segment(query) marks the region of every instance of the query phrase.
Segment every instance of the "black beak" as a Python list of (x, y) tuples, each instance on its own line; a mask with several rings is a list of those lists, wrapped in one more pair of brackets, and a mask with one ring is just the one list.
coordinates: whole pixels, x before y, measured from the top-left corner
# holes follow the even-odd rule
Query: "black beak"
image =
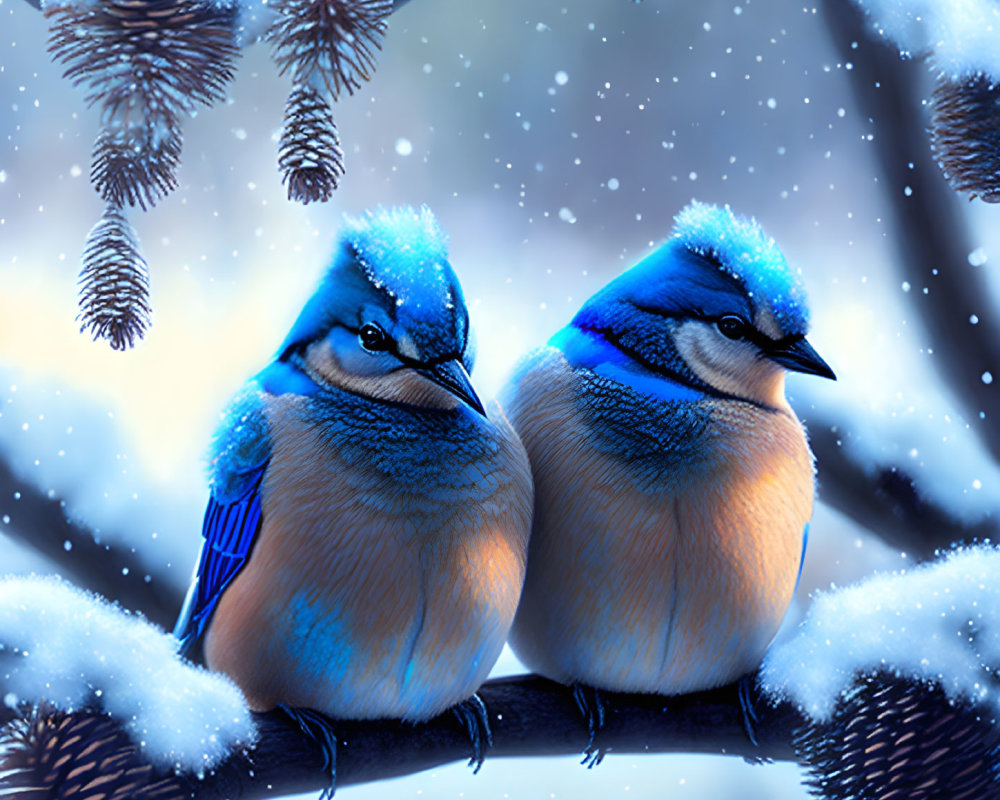
[(472, 386), (470, 377), (461, 362), (456, 359), (425, 368), (416, 367), (415, 371), (444, 388), (484, 416), (486, 416), (485, 408)]
[(767, 358), (793, 371), (821, 376), (829, 379), (836, 380), (835, 374), (829, 366), (803, 337), (791, 345), (778, 345), (767, 352)]

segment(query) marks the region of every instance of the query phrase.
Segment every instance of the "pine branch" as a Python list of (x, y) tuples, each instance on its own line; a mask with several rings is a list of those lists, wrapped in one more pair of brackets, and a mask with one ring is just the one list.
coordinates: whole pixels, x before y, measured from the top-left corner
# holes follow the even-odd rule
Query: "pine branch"
[(352, 94), (370, 79), (375, 67), (376, 52), (380, 49), (388, 15), (394, 10), (392, 0), (277, 0), (270, 5), (278, 16), (266, 36), (273, 46), (273, 57), (282, 75), (291, 71), (295, 85), (320, 80), (333, 101), (338, 99), (342, 91)]
[(226, 87), (233, 77), (238, 49), (236, 42), (237, 6), (235, 2), (203, 2), (199, 0), (99, 0), (101, 2), (58, 5), (44, 12), (52, 20), (49, 48), (54, 58), (68, 66), (63, 76), (86, 87), (88, 104), (102, 103), (106, 113), (115, 120), (142, 113), (178, 115), (224, 99)]
[(162, 119), (145, 121), (142, 125), (115, 125), (103, 128), (95, 141), (91, 172), (91, 182), (103, 199), (114, 206), (137, 205), (144, 211), (153, 206), (177, 186), (176, 170), (179, 165), (182, 137), (178, 121), (171, 115), (164, 115)]

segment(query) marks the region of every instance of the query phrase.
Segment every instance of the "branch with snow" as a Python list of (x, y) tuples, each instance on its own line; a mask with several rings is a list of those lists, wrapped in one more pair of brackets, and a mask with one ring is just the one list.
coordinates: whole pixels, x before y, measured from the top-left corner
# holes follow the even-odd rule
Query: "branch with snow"
[[(993, 382), (993, 372), (1000, 371), (1000, 311), (988, 301), (992, 294), (983, 271), (970, 260), (975, 247), (957, 197), (950, 191), (933, 164), (923, 136), (926, 122), (921, 112), (922, 97), (917, 64), (902, 61), (883, 43), (867, 34), (863, 18), (849, 0), (827, 0), (823, 7), (833, 38), (844, 59), (854, 63), (849, 79), (863, 115), (872, 119), (875, 129), (874, 143), (885, 178), (880, 181), (893, 208), (894, 237), (899, 255), (896, 262), (901, 278), (920, 290), (909, 295), (935, 345), (933, 363), (994, 458), (1000, 462), (1000, 427), (993, 422), (1000, 417), (1000, 382)], [(1000, 132), (1000, 118), (993, 127)]]
[[(875, 577), (860, 585), (819, 595), (796, 635), (769, 651), (761, 670), (750, 717), (754, 741), (749, 738), (738, 684), (681, 696), (605, 694), (606, 715), (595, 743), (606, 753), (722, 753), (754, 759), (794, 759), (808, 768), (806, 778), (818, 796), (838, 800), (849, 798), (987, 798), (996, 796), (995, 776), (1000, 768), (1000, 685), (995, 676), (1000, 663), (1000, 549), (981, 546), (957, 551), (909, 572)], [(116, 780), (135, 797), (257, 798), (326, 787), (328, 780), (319, 746), (280, 710), (249, 716), (236, 689), (227, 681), (176, 659), (173, 640), (141, 621), (55, 581), (33, 579), (0, 583), (0, 666), (14, 692), (34, 706), (5, 728), (0, 789), (48, 788), (63, 781), (96, 780), (104, 763), (113, 765), (113, 775), (79, 791), (86, 799)], [(570, 689), (532, 675), (488, 681), (479, 691), (489, 713), (494, 743), (487, 757), (580, 754), (589, 736)], [(337, 782), (342, 786), (407, 774), (470, 757), (467, 733), (453, 715), (447, 713), (420, 725), (391, 721), (331, 721), (338, 737)]]
[(176, 654), (176, 642), (150, 623), (56, 578), (29, 577), (0, 580), (0, 668), (6, 693), (3, 702), (13, 708), (25, 701), (32, 705), (43, 703), (67, 713), (95, 708), (112, 717), (154, 766), (198, 773), (216, 765), (234, 749), (254, 743), (255, 731), (241, 693), (227, 677), (182, 662)]
[(901, 57), (924, 56), (937, 80), (932, 105), (931, 137), (939, 165), (954, 188), (989, 202), (1000, 202), (1000, 42), (1000, 6), (990, 0), (853, 0), (870, 18), (870, 28), (895, 45)]
[[(183, 591), (174, 588), (171, 577), (142, 561), (133, 550), (106, 543), (86, 526), (69, 518), (63, 501), (42, 491), (30, 481), (16, 475), (6, 460), (0, 457), (0, 518), (4, 523), (3, 533), (33, 549), (50, 560), (65, 577), (129, 610), (140, 613), (152, 622), (166, 629), (171, 628), (183, 601)], [(0, 681), (0, 696), (4, 690)]]
[(934, 499), (903, 465), (887, 459), (879, 462), (876, 457), (853, 446), (855, 424), (832, 418), (813, 407), (805, 411), (810, 444), (816, 458), (818, 491), (820, 499), (895, 548), (912, 556), (918, 561), (928, 560), (957, 543), (969, 544), (986, 540), (1000, 541), (1000, 508), (973, 519), (962, 518)]

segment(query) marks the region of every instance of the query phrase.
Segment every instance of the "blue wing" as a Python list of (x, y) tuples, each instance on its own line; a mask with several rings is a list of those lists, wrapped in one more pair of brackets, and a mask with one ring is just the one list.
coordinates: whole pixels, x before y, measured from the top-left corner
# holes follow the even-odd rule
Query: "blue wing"
[(261, 485), (271, 454), (262, 392), (256, 381), (251, 381), (229, 406), (213, 443), (212, 491), (204, 517), (202, 533), (204, 539), (196, 571), (174, 630), (180, 653), (186, 653), (203, 633), (223, 593), (249, 558), (262, 521)]
[(202, 532), (204, 539), (196, 572), (173, 634), (179, 640), (179, 651), (184, 654), (202, 634), (222, 594), (248, 559), (261, 524), (261, 496), (260, 487), (267, 463), (246, 475), (250, 488), (246, 494), (235, 502), (224, 504), (217, 501), (214, 496), (210, 497), (204, 519)]

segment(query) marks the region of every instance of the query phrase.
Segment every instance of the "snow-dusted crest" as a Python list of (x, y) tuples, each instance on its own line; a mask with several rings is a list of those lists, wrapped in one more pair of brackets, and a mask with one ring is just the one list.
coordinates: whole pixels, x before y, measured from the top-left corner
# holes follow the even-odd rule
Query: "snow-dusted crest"
[(176, 641), (150, 624), (56, 578), (8, 578), (0, 581), (0, 654), (8, 703), (47, 703), (61, 711), (100, 710), (114, 718), (154, 765), (200, 772), (220, 763), (234, 748), (253, 744), (255, 731), (241, 693), (229, 679), (182, 661), (175, 653)]
[(767, 236), (756, 220), (736, 216), (727, 205), (722, 207), (692, 200), (675, 218), (674, 239), (688, 250), (715, 261), (735, 278), (741, 282), (752, 296), (768, 298), (771, 309), (782, 328), (789, 331), (806, 332), (809, 320), (805, 289), (799, 274), (790, 268), (783, 254), (773, 238)]

